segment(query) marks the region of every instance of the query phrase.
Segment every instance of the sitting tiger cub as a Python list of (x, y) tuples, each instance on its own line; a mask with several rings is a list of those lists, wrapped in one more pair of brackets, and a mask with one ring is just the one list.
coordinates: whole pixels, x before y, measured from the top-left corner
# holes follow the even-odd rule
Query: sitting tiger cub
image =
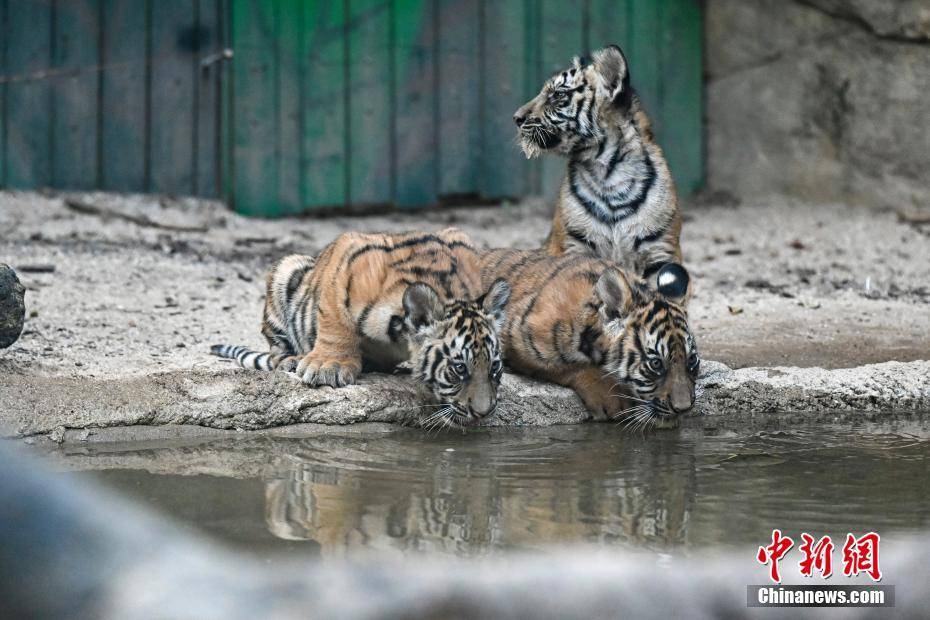
[(389, 370), (402, 363), (411, 368), (415, 377), (428, 387), (436, 401), (449, 407), (448, 421), (458, 424), (472, 423), (494, 411), (503, 367), (498, 335), (510, 289), (502, 279), (492, 282), (482, 295), (479, 258), (466, 234), (451, 228), (436, 233), (376, 234), (345, 233), (328, 245), (316, 259), (302, 255), (285, 256), (268, 275), (262, 331), (272, 350), (260, 353), (228, 345), (215, 345), (210, 352), (221, 357), (236, 359), (244, 368), (295, 371), (307, 385), (340, 387), (353, 382), (362, 369), (363, 360), (371, 367)]
[(570, 67), (549, 79), (538, 95), (518, 109), (514, 116), (523, 150), (527, 157), (534, 157), (543, 152), (554, 152), (568, 157), (567, 173), (559, 191), (552, 228), (545, 247), (556, 256), (573, 250), (612, 260), (628, 272), (646, 279), (655, 287), (654, 276), (664, 264), (681, 262), (679, 239), (682, 223), (675, 186), (662, 150), (653, 138), (650, 122), (631, 84), (627, 61), (619, 47), (610, 46), (594, 53), (592, 61), (575, 58)]
[(656, 289), (624, 273), (609, 261), (581, 255), (552, 256), (541, 250), (523, 251), (502, 249), (488, 252), (481, 259), (482, 279), (487, 283), (503, 277), (513, 289), (502, 333), (507, 364), (516, 370), (574, 388), (595, 419), (617, 419), (634, 415), (640, 422), (664, 428), (678, 426), (679, 416), (693, 407), (699, 358), (682, 301), (687, 293), (689, 277), (684, 268), (674, 262), (659, 270)]

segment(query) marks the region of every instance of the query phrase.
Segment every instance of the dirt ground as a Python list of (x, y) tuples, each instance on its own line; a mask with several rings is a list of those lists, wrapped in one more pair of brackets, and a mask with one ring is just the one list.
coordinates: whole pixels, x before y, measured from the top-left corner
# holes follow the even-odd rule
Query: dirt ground
[[(0, 261), (14, 265), (27, 289), (28, 318), (21, 341), (0, 355), (1, 366), (56, 376), (114, 377), (185, 367), (215, 367), (222, 363), (205, 353), (211, 342), (231, 342), (263, 346), (258, 330), (265, 271), (275, 258), (292, 251), (316, 252), (342, 231), (464, 228), (485, 246), (534, 247), (547, 233), (549, 208), (539, 203), (348, 218), (300, 218), (270, 221), (241, 218), (214, 202), (100, 194), (63, 197), (26, 193), (0, 193)], [(686, 221), (682, 243), (696, 286), (690, 313), (703, 357), (735, 367), (781, 365), (838, 368), (891, 360), (906, 361), (930, 358), (930, 226), (902, 223), (894, 212), (774, 201), (767, 204), (685, 206)]]

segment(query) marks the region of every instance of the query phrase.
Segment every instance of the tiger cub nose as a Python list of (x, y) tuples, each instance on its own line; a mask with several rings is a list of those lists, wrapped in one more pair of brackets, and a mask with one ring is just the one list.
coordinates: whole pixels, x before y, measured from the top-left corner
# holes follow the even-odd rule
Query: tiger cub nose
[(515, 123), (518, 127), (522, 126), (526, 120), (526, 116), (523, 115), (519, 113), (518, 113), (513, 116), (513, 119)]

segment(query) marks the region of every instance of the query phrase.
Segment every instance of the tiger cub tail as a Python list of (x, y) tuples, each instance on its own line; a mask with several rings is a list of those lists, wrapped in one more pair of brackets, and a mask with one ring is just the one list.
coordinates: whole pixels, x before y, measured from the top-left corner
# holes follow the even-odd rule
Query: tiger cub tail
[(221, 344), (211, 346), (210, 353), (221, 358), (235, 360), (242, 368), (266, 371), (280, 370), (285, 371), (293, 371), (299, 360), (297, 356), (283, 353), (261, 352), (253, 351), (244, 346)]

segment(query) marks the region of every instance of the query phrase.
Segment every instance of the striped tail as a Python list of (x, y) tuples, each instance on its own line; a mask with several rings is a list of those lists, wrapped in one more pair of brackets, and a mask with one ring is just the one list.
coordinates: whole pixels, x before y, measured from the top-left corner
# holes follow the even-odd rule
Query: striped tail
[(295, 356), (283, 354), (275, 354), (268, 352), (259, 352), (253, 351), (244, 346), (240, 346), (219, 344), (211, 346), (211, 354), (215, 355), (222, 358), (234, 359), (242, 368), (266, 371), (272, 371), (279, 367), (283, 361), (290, 359), (296, 360)]

